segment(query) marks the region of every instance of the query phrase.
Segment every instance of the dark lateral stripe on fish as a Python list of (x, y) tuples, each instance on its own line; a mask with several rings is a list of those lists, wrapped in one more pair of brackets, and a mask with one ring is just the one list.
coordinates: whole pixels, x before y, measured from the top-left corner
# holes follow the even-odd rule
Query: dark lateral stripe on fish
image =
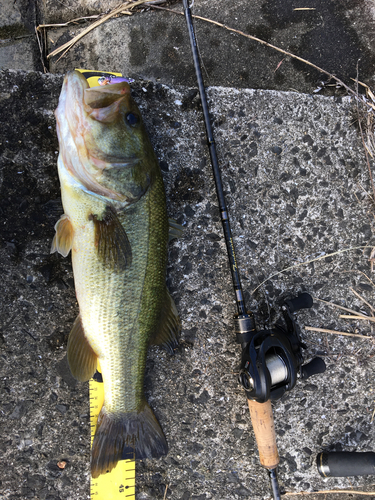
[(126, 456), (134, 450), (134, 458), (137, 460), (148, 458), (157, 458), (168, 453), (168, 446), (162, 430), (151, 409), (145, 401), (143, 409), (139, 412), (116, 414), (107, 413), (105, 407), (103, 407), (98, 417), (97, 428), (92, 447), (91, 464), (91, 472), (92, 478), (96, 478), (101, 474), (111, 471), (122, 457)]
[(88, 218), (94, 222), (95, 230), (95, 245), (97, 248), (99, 258), (104, 266), (118, 272), (122, 271), (132, 263), (132, 253), (131, 246), (126, 233), (119, 220), (114, 209), (108, 205), (101, 220), (94, 213)]

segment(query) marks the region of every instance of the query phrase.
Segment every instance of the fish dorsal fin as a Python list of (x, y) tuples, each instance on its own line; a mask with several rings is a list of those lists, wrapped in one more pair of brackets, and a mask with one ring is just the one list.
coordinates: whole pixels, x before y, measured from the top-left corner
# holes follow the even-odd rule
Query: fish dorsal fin
[(50, 253), (58, 252), (65, 257), (68, 255), (72, 247), (73, 235), (74, 233), (72, 224), (68, 216), (64, 214), (57, 222), (54, 227), (56, 232), (52, 243)]
[(174, 239), (177, 238), (181, 237), (184, 231), (184, 228), (173, 219), (169, 217), (168, 222), (169, 220), (169, 242)]
[(178, 343), (178, 338), (181, 331), (181, 323), (176, 306), (168, 290), (165, 288), (165, 297), (160, 316), (160, 322), (158, 328), (151, 341), (154, 344), (163, 346), (166, 350), (172, 354)]
[(73, 376), (78, 380), (83, 382), (89, 380), (94, 375), (97, 365), (97, 357), (94, 351), (90, 345), (85, 335), (80, 316), (78, 315), (71, 330), (68, 341), (67, 356), (70, 369)]
[(92, 214), (89, 219), (94, 222), (95, 232), (95, 245), (97, 248), (99, 258), (105, 267), (109, 268), (115, 271), (122, 271), (131, 264), (132, 258), (132, 252), (130, 243), (126, 233), (119, 220), (114, 208), (108, 205), (100, 220), (97, 215)]

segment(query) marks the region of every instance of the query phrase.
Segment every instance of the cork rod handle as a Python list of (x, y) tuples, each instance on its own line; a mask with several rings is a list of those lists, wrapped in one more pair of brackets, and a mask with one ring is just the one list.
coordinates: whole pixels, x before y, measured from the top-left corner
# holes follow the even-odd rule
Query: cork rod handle
[(259, 453), (260, 462), (266, 469), (273, 469), (277, 467), (279, 463), (279, 457), (277, 448), (275, 430), (271, 402), (269, 401), (261, 403), (252, 400), (248, 400), (248, 404)]

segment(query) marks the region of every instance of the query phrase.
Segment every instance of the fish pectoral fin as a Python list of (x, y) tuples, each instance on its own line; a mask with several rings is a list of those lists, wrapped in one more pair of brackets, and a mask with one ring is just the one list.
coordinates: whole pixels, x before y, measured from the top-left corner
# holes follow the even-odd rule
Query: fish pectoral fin
[(170, 218), (168, 219), (169, 223), (169, 242), (174, 239), (177, 238), (181, 237), (184, 231), (184, 230), (183, 226), (177, 223), (174, 219)]
[(90, 379), (95, 373), (97, 365), (97, 356), (86, 338), (81, 321), (80, 315), (78, 315), (71, 330), (68, 341), (67, 356), (70, 369), (73, 376), (78, 380), (84, 382)]
[(68, 216), (64, 214), (57, 222), (54, 227), (56, 232), (52, 242), (50, 253), (58, 252), (65, 257), (68, 255), (72, 247), (73, 237), (74, 233), (72, 224)]
[(113, 207), (108, 205), (100, 221), (97, 215), (90, 215), (90, 218), (94, 222), (95, 232), (95, 245), (97, 248), (99, 258), (105, 267), (109, 268), (115, 271), (122, 271), (131, 264), (132, 258), (132, 252), (130, 243), (126, 233)]
[(169, 353), (173, 354), (174, 350), (178, 344), (178, 340), (181, 330), (181, 323), (176, 306), (168, 290), (166, 288), (166, 297), (161, 311), (159, 327), (154, 335), (151, 339), (151, 343), (164, 347)]

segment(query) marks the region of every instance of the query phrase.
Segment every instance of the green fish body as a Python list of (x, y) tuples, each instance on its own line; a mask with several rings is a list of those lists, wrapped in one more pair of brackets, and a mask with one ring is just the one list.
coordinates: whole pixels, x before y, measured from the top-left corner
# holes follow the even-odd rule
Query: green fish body
[(175, 306), (166, 287), (165, 280), (169, 227), (162, 176), (139, 111), (130, 94), (129, 85), (124, 82), (90, 89), (85, 78), (76, 70), (65, 77), (58, 107), (55, 112), (60, 149), (58, 166), (64, 213), (56, 225), (56, 232), (51, 251), (58, 251), (65, 256), (71, 251), (79, 315), (73, 326), (68, 343), (68, 362), (73, 375), (83, 382), (92, 377), (99, 360), (104, 384), (104, 404), (99, 416), (92, 448), (91, 473), (94, 478), (111, 469), (132, 449), (137, 459), (158, 457), (167, 453), (167, 444), (161, 428), (144, 396), (144, 375), (147, 352), (150, 343), (163, 344), (173, 351), (180, 329), (180, 323)]

